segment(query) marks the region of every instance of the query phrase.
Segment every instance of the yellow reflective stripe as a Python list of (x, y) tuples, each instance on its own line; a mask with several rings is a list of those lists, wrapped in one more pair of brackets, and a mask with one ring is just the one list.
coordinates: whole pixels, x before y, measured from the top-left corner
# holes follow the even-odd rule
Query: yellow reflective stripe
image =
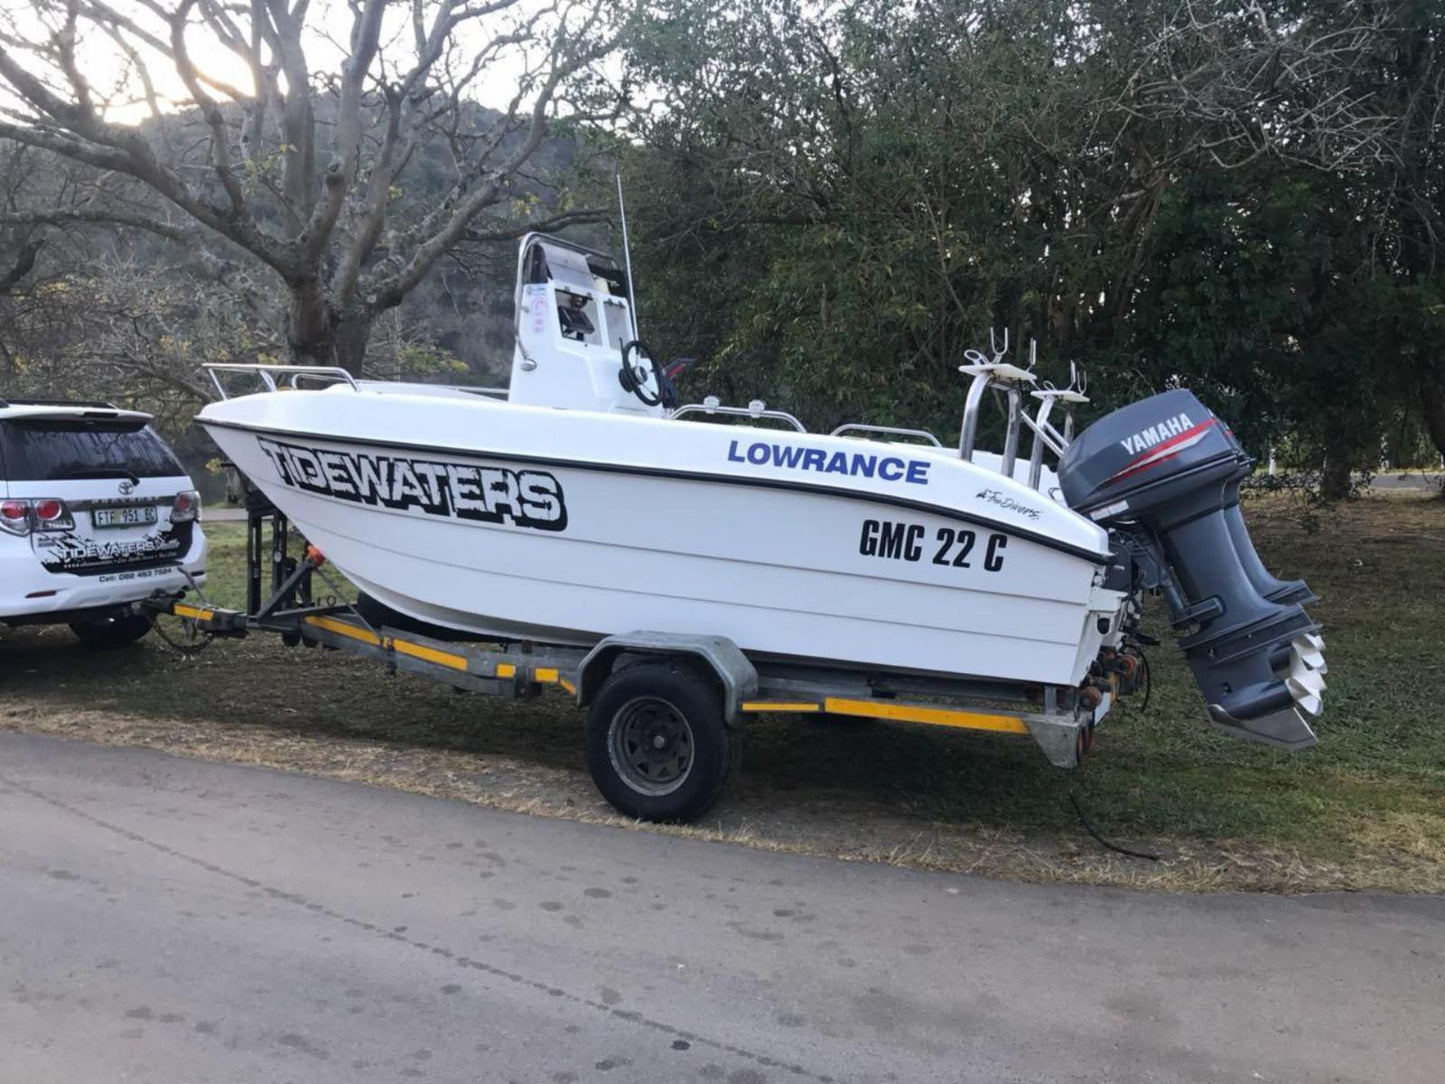
[(534, 672), (534, 679), (536, 682), (543, 683), (555, 684), (559, 682), (560, 675), (556, 668), (537, 668)]
[(381, 638), (369, 630), (345, 622), (322, 616), (309, 616), (304, 619), (306, 623), (325, 630), (375, 646), (381, 646), (382, 642)]
[(516, 668), (513, 664), (507, 663), (499, 663), (496, 668), (496, 675), (500, 678), (511, 678), (515, 676), (516, 672)]
[(576, 685), (564, 678), (559, 679), (559, 684), (570, 694), (576, 695)]
[(389, 645), (400, 654), (417, 658), (460, 671), (466, 671), (468, 667), (467, 658), (407, 641), (392, 639)]
[(745, 712), (768, 712), (791, 713), (816, 712), (821, 710), (817, 702), (771, 701), (748, 701), (741, 704), (741, 710)]
[(205, 621), (211, 621), (215, 615), (214, 611), (207, 609), (202, 609), (179, 603), (175, 603), (172, 608), (172, 613), (177, 616), (185, 617)]
[(969, 729), (977, 729), (1022, 734), (1029, 733), (1026, 725), (1019, 717), (892, 703), (873, 700), (852, 700), (826, 697), (823, 710), (835, 714), (890, 719)]
[(397, 653), (435, 663), (452, 669), (464, 671), (469, 667), (465, 657), (408, 641), (381, 637), (370, 631), (347, 622), (321, 616), (310, 616), (304, 619), (310, 625), (371, 645), (395, 650)]

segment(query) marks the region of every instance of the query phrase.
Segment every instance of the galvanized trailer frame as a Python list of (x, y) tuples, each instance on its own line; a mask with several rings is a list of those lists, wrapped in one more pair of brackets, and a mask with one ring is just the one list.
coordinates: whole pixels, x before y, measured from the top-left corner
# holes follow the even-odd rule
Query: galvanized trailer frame
[[(142, 605), (149, 613), (179, 616), (201, 633), (226, 639), (273, 632), (289, 645), (318, 646), (373, 660), (391, 672), (406, 672), (442, 682), (458, 690), (511, 698), (534, 697), (549, 687), (560, 689), (589, 711), (589, 766), (600, 790), (622, 811), (645, 819), (686, 820), (701, 815), (720, 795), (732, 773), (734, 736), (748, 717), (770, 713), (877, 719), (1033, 738), (1050, 762), (1061, 768), (1074, 768), (1091, 745), (1095, 727), (1110, 710), (1119, 684), (1107, 675), (1080, 689), (863, 671), (817, 664), (750, 658), (727, 638), (639, 631), (607, 637), (589, 648), (544, 644), (459, 642), (370, 621), (352, 603), (315, 597), (315, 578), (324, 578), (324, 556), (308, 545), (299, 557), (292, 553), (292, 532), (287, 519), (255, 490), (247, 491), (247, 609), (239, 611), (160, 594)], [(643, 774), (628, 781), (629, 758), (645, 760), (651, 742), (668, 757), (675, 747), (686, 751), (689, 772), (704, 762), (713, 777), (700, 786), (666, 789)], [(623, 683), (633, 690), (624, 710), (643, 700), (660, 704), (629, 743), (615, 739), (621, 713), (610, 690)]]

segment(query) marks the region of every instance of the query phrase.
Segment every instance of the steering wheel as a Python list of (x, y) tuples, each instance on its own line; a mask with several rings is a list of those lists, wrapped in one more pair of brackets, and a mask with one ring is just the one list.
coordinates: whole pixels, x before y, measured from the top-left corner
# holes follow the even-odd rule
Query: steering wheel
[[(659, 405), (662, 401), (660, 375), (651, 351), (639, 340), (635, 339), (625, 343), (622, 349), (622, 361), (619, 373), (619, 380), (623, 388), (635, 395), (644, 405), (651, 407)], [(647, 358), (651, 373), (659, 384), (659, 394), (655, 396), (648, 391), (646, 383), (649, 372), (639, 365), (634, 367), (629, 358), (634, 353)]]

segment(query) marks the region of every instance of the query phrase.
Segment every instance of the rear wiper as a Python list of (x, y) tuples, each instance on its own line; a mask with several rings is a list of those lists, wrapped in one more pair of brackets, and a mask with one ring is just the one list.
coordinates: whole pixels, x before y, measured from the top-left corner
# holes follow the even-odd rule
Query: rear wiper
[(69, 479), (115, 477), (127, 479), (134, 485), (140, 484), (140, 476), (131, 471), (123, 468), (88, 468), (69, 472), (60, 475), (58, 479)]

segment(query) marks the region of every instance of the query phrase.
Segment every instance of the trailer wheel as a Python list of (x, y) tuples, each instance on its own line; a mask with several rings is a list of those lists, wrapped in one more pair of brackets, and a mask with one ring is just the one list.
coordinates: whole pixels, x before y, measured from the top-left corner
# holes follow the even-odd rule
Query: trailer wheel
[(614, 673), (599, 690), (589, 710), (586, 737), (587, 762), (593, 780), (605, 798), (623, 814), (650, 821), (684, 821), (697, 818), (714, 805), (725, 789), (734, 768), (736, 744), (723, 716), (720, 690), (708, 674), (676, 661), (648, 661)]

